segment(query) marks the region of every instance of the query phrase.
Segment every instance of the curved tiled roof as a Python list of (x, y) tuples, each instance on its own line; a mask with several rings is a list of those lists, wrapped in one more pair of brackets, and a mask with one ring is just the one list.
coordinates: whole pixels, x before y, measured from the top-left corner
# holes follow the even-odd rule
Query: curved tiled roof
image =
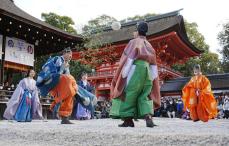
[[(173, 31), (177, 32), (178, 35), (185, 44), (195, 52), (199, 54), (199, 53), (203, 52), (202, 51), (196, 48), (189, 40), (187, 36), (186, 31), (184, 25), (184, 20), (182, 16), (179, 14), (180, 10), (176, 11), (151, 17), (150, 17), (144, 20), (149, 23), (148, 24), (149, 28), (147, 35), (150, 36), (159, 36)], [(120, 42), (127, 41), (133, 38), (133, 32), (136, 31), (136, 23), (142, 20), (137, 20), (139, 21), (134, 21), (122, 24), (120, 25), (122, 26), (120, 30), (117, 30), (113, 31), (110, 27), (106, 27), (102, 33), (98, 36), (101, 40), (101, 43), (115, 43)]]
[(0, 5), (0, 13), (4, 14), (5, 15), (20, 21), (22, 21), (31, 25), (47, 31), (51, 31), (63, 36), (71, 38), (80, 39), (78, 40), (82, 39), (80, 35), (76, 35), (68, 33), (62, 30), (52, 26), (30, 15), (24, 11), (22, 10), (14, 4), (12, 0), (1, 0)]
[[(211, 84), (211, 88), (214, 90), (220, 90), (229, 89), (229, 73), (224, 73), (226, 74), (216, 74), (206, 75), (206, 77), (210, 80)], [(169, 93), (176, 92), (181, 92), (182, 89), (185, 85), (190, 79), (190, 77), (181, 77), (183, 78), (179, 78), (167, 81), (161, 86), (161, 91), (162, 93), (166, 93), (171, 92)]]

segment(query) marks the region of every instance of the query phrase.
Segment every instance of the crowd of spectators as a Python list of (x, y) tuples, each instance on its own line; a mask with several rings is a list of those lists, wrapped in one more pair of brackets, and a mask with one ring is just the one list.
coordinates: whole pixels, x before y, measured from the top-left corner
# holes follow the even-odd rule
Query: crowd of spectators
[(221, 95), (220, 95), (216, 97), (217, 103), (218, 113), (217, 118), (220, 119), (224, 119), (222, 118), (228, 119), (229, 117), (229, 98), (228, 94), (223, 94)]

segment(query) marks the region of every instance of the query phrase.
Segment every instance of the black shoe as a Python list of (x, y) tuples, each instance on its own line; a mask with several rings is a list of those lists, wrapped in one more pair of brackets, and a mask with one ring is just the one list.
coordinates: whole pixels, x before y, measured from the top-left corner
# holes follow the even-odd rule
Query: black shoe
[(61, 123), (62, 124), (75, 124), (71, 122), (70, 122), (68, 118), (67, 117), (63, 117)]
[(118, 125), (120, 127), (134, 127), (134, 123), (132, 119), (125, 119), (123, 123)]
[(149, 127), (154, 128), (152, 127), (158, 126), (154, 124), (152, 118), (152, 116), (151, 115), (147, 115), (145, 118), (146, 122), (146, 127)]

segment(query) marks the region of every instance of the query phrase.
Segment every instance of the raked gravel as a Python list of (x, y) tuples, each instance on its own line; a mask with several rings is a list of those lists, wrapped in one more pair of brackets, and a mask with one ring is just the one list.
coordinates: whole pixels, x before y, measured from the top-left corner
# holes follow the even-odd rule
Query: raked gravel
[(99, 119), (82, 121), (72, 120), (74, 124), (70, 125), (61, 125), (59, 120), (34, 120), (29, 123), (22, 123), (13, 121), (1, 120), (0, 123), (0, 146), (78, 146), (108, 146), (112, 145), (117, 146), (157, 146), (168, 146), (172, 145), (187, 146), (197, 145), (204, 146), (229, 146), (229, 120), (221, 119), (223, 120), (211, 120), (207, 123), (199, 122), (194, 122), (180, 119), (154, 118), (155, 123), (159, 126), (152, 128), (145, 127), (145, 120), (140, 120), (135, 123), (135, 128), (121, 128), (117, 126), (121, 121), (117, 119)]

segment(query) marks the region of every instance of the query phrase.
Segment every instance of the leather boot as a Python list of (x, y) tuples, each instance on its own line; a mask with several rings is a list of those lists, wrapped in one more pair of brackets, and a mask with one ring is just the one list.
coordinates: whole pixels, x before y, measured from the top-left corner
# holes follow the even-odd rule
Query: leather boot
[(69, 121), (68, 117), (62, 117), (61, 125), (62, 124), (73, 124), (73, 123)]
[(152, 116), (150, 115), (146, 115), (145, 117), (146, 123), (146, 127), (151, 127), (151, 128), (155, 126), (158, 126), (154, 124), (152, 118)]
[(134, 127), (134, 123), (132, 119), (133, 118), (128, 118), (124, 119), (124, 122), (123, 123), (118, 125), (120, 127)]

